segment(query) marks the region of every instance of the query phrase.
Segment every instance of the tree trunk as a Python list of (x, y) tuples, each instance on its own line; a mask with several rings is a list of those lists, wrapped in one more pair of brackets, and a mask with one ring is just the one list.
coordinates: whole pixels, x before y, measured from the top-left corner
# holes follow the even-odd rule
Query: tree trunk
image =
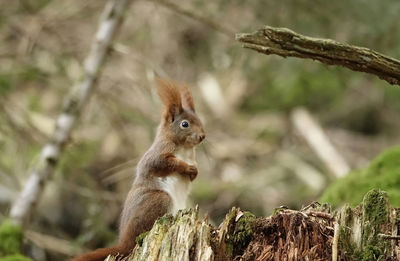
[(400, 260), (398, 221), (400, 216), (398, 210), (389, 206), (386, 192), (378, 190), (372, 190), (366, 194), (362, 203), (356, 209), (345, 206), (337, 211), (331, 212), (330, 207), (325, 204), (314, 203), (298, 211), (285, 208), (278, 208), (272, 216), (257, 218), (249, 212), (244, 212), (234, 207), (228, 214), (220, 226), (216, 228), (209, 224), (207, 218), (198, 218), (198, 209), (181, 211), (174, 217), (167, 215), (159, 219), (148, 233), (143, 234), (136, 239), (138, 243), (129, 258), (108, 257), (107, 261), (126, 260), (180, 260), (185, 261), (228, 260), (344, 260)]
[(49, 141), (43, 148), (41, 152), (39, 161), (30, 175), (22, 190), (12, 206), (10, 212), (10, 218), (15, 224), (22, 225), (26, 225), (30, 214), (37, 203), (47, 182), (52, 176), (54, 172), (72, 132), (76, 122), (96, 86), (97, 80), (100, 76), (101, 69), (107, 58), (112, 43), (123, 20), (123, 15), (130, 4), (132, 0), (109, 0), (103, 12), (99, 26), (89, 54), (85, 59), (82, 80), (76, 84), (64, 101), (64, 105), (61, 113), (56, 120), (55, 129)]

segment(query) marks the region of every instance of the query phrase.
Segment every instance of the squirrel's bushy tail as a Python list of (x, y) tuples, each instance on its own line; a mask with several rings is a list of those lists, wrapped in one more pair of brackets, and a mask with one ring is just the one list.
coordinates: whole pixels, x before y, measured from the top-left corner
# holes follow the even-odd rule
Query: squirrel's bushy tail
[(104, 261), (105, 258), (109, 255), (116, 255), (118, 254), (124, 256), (128, 255), (130, 251), (129, 249), (122, 247), (117, 245), (117, 246), (112, 247), (108, 248), (100, 248), (93, 251), (74, 258), (75, 259), (69, 260), (72, 261)]

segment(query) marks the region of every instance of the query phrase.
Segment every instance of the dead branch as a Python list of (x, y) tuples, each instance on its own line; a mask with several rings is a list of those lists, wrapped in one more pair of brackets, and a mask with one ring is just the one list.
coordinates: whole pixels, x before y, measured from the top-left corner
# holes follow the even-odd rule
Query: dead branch
[(110, 0), (105, 7), (101, 19), (96, 35), (89, 54), (84, 63), (84, 75), (81, 81), (76, 84), (64, 101), (64, 105), (62, 111), (57, 120), (55, 129), (49, 141), (42, 149), (39, 162), (29, 177), (23, 189), (11, 208), (10, 217), (17, 224), (23, 225), (41, 194), (46, 182), (52, 175), (66, 144), (67, 144), (74, 126), (84, 106), (87, 102), (94, 88), (99, 77), (101, 69), (109, 52), (110, 46), (123, 19), (123, 14), (127, 9), (132, 0)]
[(337, 65), (346, 67), (352, 70), (373, 74), (393, 85), (400, 85), (400, 61), (367, 48), (342, 43), (329, 39), (314, 38), (302, 35), (285, 28), (277, 28), (267, 26), (253, 33), (244, 33), (236, 34), (236, 39), (243, 43), (243, 47), (255, 50), (266, 55), (275, 54), (284, 57), (294, 57), (317, 60), (328, 65)]

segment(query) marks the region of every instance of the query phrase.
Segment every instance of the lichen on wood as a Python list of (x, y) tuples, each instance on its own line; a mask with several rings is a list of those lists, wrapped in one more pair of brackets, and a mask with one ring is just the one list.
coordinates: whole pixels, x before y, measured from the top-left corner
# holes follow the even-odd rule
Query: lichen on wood
[[(400, 216), (397, 209), (390, 207), (387, 195), (383, 190), (371, 190), (365, 195), (363, 203), (352, 209), (348, 204), (336, 211), (331, 211), (330, 205), (314, 203), (298, 211), (284, 208), (280, 208), (272, 215), (268, 217), (256, 217), (250, 213), (242, 211), (237, 208), (232, 208), (220, 226), (216, 228), (209, 224), (207, 218), (198, 218), (198, 209), (181, 210), (176, 216), (166, 215), (157, 220), (152, 229), (138, 237), (138, 244), (129, 257), (109, 257), (107, 261), (154, 260), (188, 260), (192, 261), (253, 260), (331, 260), (333, 251), (339, 260), (400, 260), (400, 249), (395, 239), (400, 238), (398, 234)], [(338, 240), (333, 247), (334, 238)]]
[(198, 209), (186, 210), (181, 211), (174, 217), (170, 215), (166, 215), (157, 220), (151, 231), (143, 238), (141, 245), (137, 245), (129, 259), (130, 260), (188, 260), (197, 260), (201, 261), (206, 260), (211, 260), (213, 257), (213, 252), (210, 243), (211, 227), (206, 218), (201, 220), (198, 217)]
[(236, 35), (236, 39), (243, 43), (243, 47), (268, 55), (273, 54), (285, 57), (296, 57), (317, 60), (325, 64), (342, 66), (357, 71), (373, 74), (391, 84), (400, 85), (400, 61), (382, 54), (370, 49), (338, 42), (330, 39), (315, 38), (302, 35), (286, 28), (277, 28), (266, 26), (253, 33), (242, 33)]
[[(347, 205), (337, 212), (337, 218), (341, 225), (339, 239), (339, 244), (344, 260), (399, 260), (399, 248), (398, 244), (392, 244), (389, 237), (393, 236), (396, 237), (398, 232), (398, 223), (396, 218), (398, 210), (389, 206), (388, 197), (386, 192), (374, 189), (368, 192), (364, 197), (362, 204), (356, 208), (352, 209)], [(384, 238), (382, 235), (388, 235)]]

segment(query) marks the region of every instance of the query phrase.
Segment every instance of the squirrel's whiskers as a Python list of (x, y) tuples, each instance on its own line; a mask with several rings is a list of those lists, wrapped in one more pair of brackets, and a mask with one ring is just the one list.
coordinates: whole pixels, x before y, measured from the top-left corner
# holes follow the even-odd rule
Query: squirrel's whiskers
[(196, 114), (192, 95), (188, 86), (158, 79), (158, 93), (164, 105), (164, 109), (154, 142), (137, 164), (135, 179), (125, 201), (120, 224), (118, 244), (114, 247), (98, 249), (94, 251), (75, 258), (73, 261), (98, 261), (103, 260), (110, 254), (114, 255), (118, 254), (124, 256), (128, 255), (136, 244), (135, 238), (142, 233), (151, 229), (156, 219), (167, 213), (176, 213), (179, 209), (186, 208), (186, 201), (191, 189), (191, 183), (196, 178), (198, 171), (194, 148), (204, 140), (205, 134), (201, 121)]

